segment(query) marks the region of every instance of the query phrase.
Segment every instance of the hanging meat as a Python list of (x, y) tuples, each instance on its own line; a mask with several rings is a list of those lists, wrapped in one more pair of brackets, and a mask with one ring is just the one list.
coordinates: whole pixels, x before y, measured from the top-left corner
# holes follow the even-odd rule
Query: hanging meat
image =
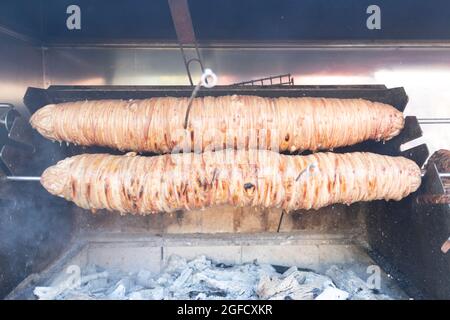
[(322, 150), (351, 145), (367, 140), (388, 140), (397, 135), (404, 126), (403, 114), (390, 105), (358, 99), (312, 98), (272, 98), (252, 96), (234, 96), (200, 97), (194, 99), (185, 125), (188, 98), (162, 97), (139, 100), (103, 100), (70, 102), (47, 105), (36, 112), (31, 119), (31, 123), (43, 136), (56, 141), (64, 141), (85, 146), (103, 146), (127, 151), (167, 153), (177, 150), (202, 152), (229, 148), (240, 149), (264, 149), (278, 151)]
[(414, 162), (402, 157), (393, 157), (367, 153), (316, 153), (305, 156), (291, 156), (263, 150), (233, 150), (229, 149), (215, 152), (170, 154), (152, 157), (138, 156), (134, 154), (123, 156), (103, 154), (83, 154), (68, 158), (45, 170), (41, 178), (42, 185), (51, 193), (69, 200), (86, 209), (105, 209), (144, 215), (157, 212), (169, 212), (182, 209), (195, 209), (225, 204), (236, 206), (256, 206), (270, 208), (282, 208), (288, 210), (318, 208), (337, 203), (349, 204), (360, 201), (369, 201), (378, 199), (399, 200), (413, 192), (419, 187), (421, 180), (420, 169)]

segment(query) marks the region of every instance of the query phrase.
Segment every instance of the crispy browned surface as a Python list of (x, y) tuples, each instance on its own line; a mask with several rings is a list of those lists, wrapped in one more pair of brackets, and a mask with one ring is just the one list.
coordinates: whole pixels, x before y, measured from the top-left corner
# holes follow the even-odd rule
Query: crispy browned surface
[(428, 166), (431, 163), (435, 163), (437, 170), (441, 173), (443, 173), (450, 172), (450, 150), (442, 149), (440, 149), (433, 153), (431, 157), (429, 159), (427, 163)]
[(275, 151), (318, 150), (350, 145), (366, 140), (388, 140), (399, 133), (404, 124), (403, 114), (391, 106), (359, 99), (306, 98), (267, 98), (252, 96), (199, 97), (194, 100), (189, 116), (188, 131), (183, 128), (188, 98), (165, 97), (131, 101), (115, 100), (83, 101), (49, 105), (37, 111), (31, 118), (31, 124), (44, 136), (53, 140), (70, 142), (81, 145), (97, 145), (126, 150), (167, 153), (175, 149), (202, 151), (210, 151), (228, 148), (243, 149), (266, 149)]
[[(436, 204), (450, 204), (450, 178), (446, 177), (440, 177), (444, 188), (444, 194), (428, 194), (420, 195), (417, 200), (419, 203)], [(433, 153), (426, 164), (427, 170), (430, 169), (431, 164), (434, 163), (439, 173), (450, 173), (450, 150), (440, 149)]]
[(86, 209), (102, 209), (117, 210), (123, 213), (148, 214), (154, 212), (199, 208), (223, 204), (239, 206), (280, 207), (288, 210), (299, 209), (319, 208), (335, 203), (349, 203), (379, 199), (399, 200), (417, 189), (420, 184), (420, 169), (414, 162), (402, 157), (391, 157), (368, 153), (349, 153), (345, 154), (325, 153), (317, 153), (306, 156), (288, 156), (269, 151), (242, 151), (227, 150), (200, 154), (191, 153), (150, 157), (134, 156), (116, 156), (104, 154), (84, 154), (68, 158), (49, 168), (43, 173), (41, 181), (44, 187), (51, 193), (65, 198)]

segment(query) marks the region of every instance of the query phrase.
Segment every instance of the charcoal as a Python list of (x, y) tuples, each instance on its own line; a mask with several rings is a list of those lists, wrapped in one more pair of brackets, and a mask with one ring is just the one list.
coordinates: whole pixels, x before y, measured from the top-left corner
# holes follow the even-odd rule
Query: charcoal
[(331, 267), (324, 276), (311, 270), (295, 266), (282, 268), (257, 261), (240, 264), (232, 264), (214, 261), (202, 255), (190, 260), (174, 255), (169, 257), (166, 264), (160, 273), (154, 273), (145, 268), (135, 272), (128, 272), (91, 266), (84, 268), (81, 280), (77, 285), (64, 281), (64, 277), (60, 276), (62, 282), (49, 287), (36, 287), (34, 293), (40, 299), (67, 299), (78, 300), (103, 299), (126, 300), (154, 300), (190, 299), (194, 300), (245, 299), (307, 300), (388, 299), (388, 296), (368, 288), (364, 281), (356, 276), (352, 271), (347, 271), (335, 266)]

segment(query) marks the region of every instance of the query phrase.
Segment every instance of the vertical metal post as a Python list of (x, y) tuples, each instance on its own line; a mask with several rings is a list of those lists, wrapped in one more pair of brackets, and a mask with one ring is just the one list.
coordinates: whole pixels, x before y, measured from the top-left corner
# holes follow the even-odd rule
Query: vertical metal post
[[(191, 74), (190, 69), (191, 62), (195, 61), (199, 63), (202, 74), (204, 71), (204, 67), (197, 43), (190, 13), (188, 5), (186, 0), (168, 0), (169, 7), (177, 36), (181, 52), (183, 59), (190, 84), (194, 85)], [(193, 46), (195, 50), (196, 57), (189, 59), (188, 58), (184, 49), (186, 45), (187, 46)]]

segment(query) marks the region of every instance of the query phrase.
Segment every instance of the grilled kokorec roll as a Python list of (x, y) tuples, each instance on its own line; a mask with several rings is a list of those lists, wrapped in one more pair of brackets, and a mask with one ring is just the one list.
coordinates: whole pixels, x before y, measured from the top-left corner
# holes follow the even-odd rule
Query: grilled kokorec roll
[(72, 201), (82, 208), (95, 210), (104, 208), (125, 213), (146, 214), (163, 211), (168, 212), (180, 209), (194, 209), (224, 204), (240, 206), (280, 207), (288, 210), (318, 208), (337, 203), (349, 203), (379, 199), (399, 200), (417, 189), (421, 180), (419, 167), (412, 161), (402, 157), (391, 157), (368, 153), (349, 153), (345, 154), (325, 153), (317, 153), (305, 156), (291, 156), (263, 150), (238, 151), (230, 150), (207, 152), (202, 154), (188, 153), (147, 157), (133, 155), (125, 156), (117, 156), (105, 154), (83, 154), (68, 158), (45, 170), (41, 178), (42, 185), (51, 193)]
[(86, 146), (94, 145), (141, 152), (169, 153), (174, 150), (195, 151), (211, 151), (229, 148), (240, 149), (264, 149), (276, 151), (321, 150), (350, 145), (366, 140), (388, 140), (399, 133), (404, 124), (403, 114), (391, 106), (385, 104), (358, 99), (302, 98), (269, 98), (253, 96), (223, 96), (195, 98), (189, 114), (187, 130), (183, 129), (188, 102), (188, 98), (163, 97), (140, 100), (105, 100), (72, 102), (48, 105), (36, 112), (31, 119), (31, 123), (43, 136), (56, 141), (64, 141)]

